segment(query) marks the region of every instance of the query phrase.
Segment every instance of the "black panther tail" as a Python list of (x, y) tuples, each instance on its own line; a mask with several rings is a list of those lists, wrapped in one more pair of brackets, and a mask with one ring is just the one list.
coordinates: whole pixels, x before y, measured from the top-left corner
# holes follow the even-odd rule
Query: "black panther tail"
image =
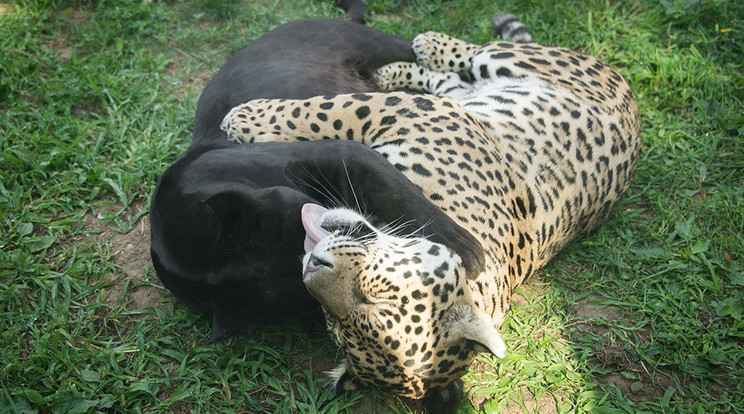
[(368, 9), (363, 0), (335, 0), (335, 4), (346, 12), (349, 19), (350, 20), (358, 23), (365, 24), (365, 14)]

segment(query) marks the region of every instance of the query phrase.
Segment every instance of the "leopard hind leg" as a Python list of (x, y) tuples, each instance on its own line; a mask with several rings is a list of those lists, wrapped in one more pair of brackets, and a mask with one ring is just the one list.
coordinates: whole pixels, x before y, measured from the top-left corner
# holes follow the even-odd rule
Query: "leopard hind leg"
[(472, 89), (472, 76), (470, 71), (472, 59), (479, 46), (436, 32), (429, 31), (416, 36), (411, 44), (418, 63), (398, 62), (381, 67), (375, 75), (380, 89), (387, 90), (406, 89), (431, 93), (438, 96), (449, 96), (457, 99), (469, 94)]
[(379, 88), (386, 91), (401, 90), (409, 90), (429, 93), (439, 96), (449, 96), (456, 99), (466, 96), (472, 89), (472, 84), (467, 80), (462, 78), (458, 73), (452, 72), (445, 73), (434, 71), (416, 63), (404, 62), (395, 62), (381, 67), (376, 71), (375, 79)]
[(434, 71), (444, 73), (449, 72), (466, 73), (470, 72), (472, 59), (475, 54), (481, 46), (470, 43), (438, 32), (429, 31), (418, 35), (412, 40), (412, 48), (420, 65)]

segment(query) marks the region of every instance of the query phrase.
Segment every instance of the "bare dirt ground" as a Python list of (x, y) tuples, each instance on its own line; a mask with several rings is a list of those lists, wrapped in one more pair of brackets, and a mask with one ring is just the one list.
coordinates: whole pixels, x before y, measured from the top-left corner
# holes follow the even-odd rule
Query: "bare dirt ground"
[[(105, 302), (112, 307), (121, 304), (128, 310), (141, 308), (149, 306), (156, 307), (162, 307), (161, 302), (168, 294), (158, 280), (152, 265), (150, 253), (150, 231), (149, 216), (145, 214), (141, 216), (132, 230), (127, 233), (115, 232), (116, 223), (107, 217), (121, 210), (121, 205), (111, 205), (98, 208), (94, 213), (88, 213), (85, 217), (84, 229), (95, 236), (99, 241), (108, 242), (111, 254), (118, 271), (104, 276), (104, 280), (108, 281)], [(140, 203), (130, 207), (132, 213), (140, 213), (144, 207)]]
[[(577, 328), (573, 331), (572, 340), (584, 334), (600, 335), (603, 339), (594, 346), (594, 351), (588, 362), (595, 367), (607, 372), (597, 378), (599, 383), (604, 385), (613, 384), (622, 391), (625, 396), (634, 402), (655, 400), (662, 396), (674, 382), (668, 373), (650, 368), (628, 343), (624, 343), (615, 336), (607, 325), (622, 321), (624, 326), (630, 326), (636, 318), (617, 307), (597, 303), (608, 299), (590, 296), (576, 302), (573, 307), (571, 313), (577, 320), (573, 325)], [(642, 343), (648, 340), (648, 333), (645, 329), (629, 334), (634, 337), (632, 343)]]
[[(106, 275), (105, 278), (111, 281), (107, 289), (105, 302), (112, 306), (120, 304), (128, 310), (150, 307), (163, 307), (162, 301), (170, 294), (161, 285), (152, 266), (150, 254), (150, 228), (148, 215), (143, 213), (132, 230), (124, 234), (114, 231), (115, 225), (112, 220), (103, 218), (121, 210), (121, 206), (113, 205), (99, 208), (97, 212), (86, 215), (85, 229), (102, 241), (108, 240), (110, 252), (119, 272)], [(599, 377), (599, 382), (603, 384), (615, 384), (627, 397), (636, 402), (658, 399), (672, 383), (669, 375), (649, 369), (633, 351), (610, 340), (611, 332), (606, 324), (629, 317), (620, 308), (599, 304), (602, 298), (588, 297), (576, 302), (570, 312), (576, 319), (570, 340), (586, 333), (597, 334), (607, 339), (596, 345), (590, 362), (610, 373)], [(508, 404), (504, 413), (521, 413), (525, 407), (529, 412), (548, 414), (558, 413), (557, 400), (568, 400), (568, 396), (542, 394), (538, 400), (526, 389), (523, 396), (513, 396), (524, 401), (524, 408), (515, 402)], [(539, 294), (550, 288), (536, 277), (523, 288), (528, 292)], [(323, 376), (330, 366), (321, 362), (315, 364), (317, 376)], [(471, 395), (471, 403), (477, 408), (487, 401), (483, 396)], [(140, 214), (144, 208), (141, 203), (130, 207), (130, 214)], [(369, 401), (361, 401), (357, 408), (360, 413), (371, 408)], [(518, 306), (525, 300), (516, 295), (514, 305)], [(641, 332), (639, 340), (645, 340)]]
[[(109, 285), (106, 302), (111, 305), (120, 303), (128, 309), (162, 306), (161, 302), (169, 294), (160, 284), (152, 266), (149, 249), (150, 228), (148, 214), (142, 215), (134, 228), (129, 232), (124, 234), (113, 231), (114, 225), (112, 221), (99, 218), (103, 214), (119, 210), (121, 206), (109, 206), (101, 209), (96, 215), (90, 214), (86, 216), (86, 225), (98, 235), (99, 239), (108, 239), (113, 259), (120, 272), (105, 276), (113, 282)], [(658, 373), (653, 373), (630, 351), (623, 347), (616, 346), (607, 341), (597, 345), (593, 358), (594, 363), (616, 372), (605, 375), (600, 379), (604, 383), (613, 383), (634, 401), (641, 401), (657, 398), (664, 393), (671, 382), (668, 376)], [(609, 306), (597, 304), (599, 298), (588, 297), (579, 301), (573, 306), (572, 314), (580, 320), (576, 332), (589, 331), (605, 336), (609, 334), (609, 329), (602, 324), (592, 323), (592, 320), (616, 321), (626, 317), (620, 309)], [(539, 401), (529, 391), (525, 391), (523, 398), (528, 411), (548, 414), (558, 412), (555, 396), (542, 395)], [(525, 290), (539, 292), (548, 288), (542, 283), (527, 283)], [(509, 413), (523, 412), (523, 408), (514, 403), (508, 405), (504, 412)], [(484, 397), (472, 396), (471, 401), (475, 407), (480, 407), (485, 401)], [(328, 368), (321, 364), (317, 364), (319, 377)], [(133, 214), (142, 210), (142, 205), (131, 206)], [(149, 283), (143, 284), (143, 275), (146, 268)], [(522, 297), (517, 296), (514, 306), (519, 306)], [(365, 403), (361, 402), (360, 410), (364, 410)], [(562, 399), (568, 396), (556, 396)]]

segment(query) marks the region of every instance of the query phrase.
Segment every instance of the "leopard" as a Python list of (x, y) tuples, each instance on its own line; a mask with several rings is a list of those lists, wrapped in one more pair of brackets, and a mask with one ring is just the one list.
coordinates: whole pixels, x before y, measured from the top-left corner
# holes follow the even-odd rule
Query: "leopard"
[(636, 97), (622, 74), (593, 56), (562, 47), (498, 40), (481, 46), (437, 32), (417, 34), (411, 43), (417, 62), (393, 62), (378, 69), (375, 76), (382, 92), (319, 96), (299, 100), (259, 99), (235, 106), (220, 124), (230, 140), (242, 143), (348, 140), (359, 142), (383, 155), (435, 205), (476, 238), (482, 247), (483, 266), (474, 265), (456, 243), (397, 232), (395, 223), (374, 223), (374, 211), (364, 211), (363, 199), (355, 206), (304, 205), (301, 215), (306, 232), (303, 279), (308, 291), (321, 303), (330, 335), (345, 357), (331, 374), (336, 391), (361, 386), (375, 386), (402, 397), (418, 399), (458, 381), (478, 352), (489, 352), (501, 358), (509, 351), (499, 331), (506, 317), (516, 288), (580, 235), (597, 228), (607, 218), (629, 188), (639, 158), (640, 121)]

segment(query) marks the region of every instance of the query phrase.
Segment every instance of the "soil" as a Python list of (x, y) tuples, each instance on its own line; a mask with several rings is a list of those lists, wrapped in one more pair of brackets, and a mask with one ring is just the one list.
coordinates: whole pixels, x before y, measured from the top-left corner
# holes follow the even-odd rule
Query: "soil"
[[(164, 307), (163, 300), (171, 296), (161, 285), (152, 266), (149, 249), (150, 228), (148, 214), (141, 215), (133, 229), (125, 234), (115, 231), (116, 225), (110, 217), (123, 210), (121, 204), (98, 207), (84, 217), (83, 233), (91, 236), (76, 236), (67, 242), (84, 244), (90, 242), (89, 238), (95, 238), (103, 244), (108, 243), (113, 261), (118, 270), (104, 276), (105, 286), (104, 301), (111, 306), (122, 306), (128, 310), (150, 307)], [(567, 330), (573, 339), (591, 333), (606, 339), (596, 345), (590, 362), (596, 370), (607, 374), (595, 376), (602, 385), (614, 384), (629, 398), (635, 402), (657, 399), (675, 382), (671, 379), (674, 374), (648, 368), (630, 346), (617, 346), (607, 322), (626, 320), (629, 316), (620, 308), (600, 304), (602, 297), (588, 297), (574, 303), (570, 313), (577, 321)], [(524, 390), (524, 407), (531, 412), (547, 414), (558, 412), (556, 398), (563, 400), (570, 397), (543, 394), (539, 401), (528, 390)], [(63, 60), (69, 59), (74, 52), (67, 43), (64, 30), (61, 37), (49, 41), (47, 45)], [(204, 69), (191, 74), (189, 85), (194, 88), (204, 86), (211, 76), (211, 71)], [(83, 11), (73, 8), (66, 11), (66, 20), (70, 25), (87, 21), (88, 17)], [(317, 377), (323, 376), (325, 371), (333, 366), (334, 356), (330, 355), (325, 363), (314, 363)], [(538, 294), (550, 288), (545, 283), (533, 283), (526, 284), (523, 289)], [(504, 409), (505, 413), (523, 412), (523, 408), (513, 401)], [(472, 395), (471, 401), (475, 407), (480, 407), (487, 397)], [(129, 214), (140, 213), (146, 207), (141, 203), (129, 207)], [(356, 411), (368, 412), (371, 407), (369, 402), (362, 401)], [(0, 1), (0, 15), (8, 13), (7, 1)], [(171, 65), (169, 75), (176, 79), (177, 65)], [(517, 295), (514, 302), (516, 307), (525, 301)], [(75, 108), (76, 113), (86, 113), (89, 108)], [(642, 331), (636, 340), (643, 341), (645, 336)], [(187, 412), (186, 407), (178, 407), (177, 412)], [(649, 209), (644, 215), (653, 214)]]
[(614, 334), (609, 326), (619, 321), (626, 326), (633, 326), (633, 316), (617, 307), (600, 303), (609, 299), (595, 296), (589, 296), (574, 303), (571, 313), (577, 321), (569, 326), (572, 339), (577, 339), (586, 334), (598, 335), (603, 338), (602, 342), (597, 342), (589, 359), (590, 368), (596, 370), (595, 377), (601, 385), (613, 384), (622, 391), (625, 397), (636, 403), (644, 401), (656, 400), (662, 396), (670, 386), (674, 386), (673, 373), (663, 369), (655, 369), (647, 366), (631, 344), (640, 344), (648, 340), (648, 332), (644, 330), (626, 333), (634, 337), (629, 341), (623, 341)]
[[(84, 229), (101, 241), (108, 241), (113, 260), (119, 271), (105, 275), (103, 279), (107, 288), (105, 303), (111, 306), (116, 306), (120, 304), (128, 310), (137, 309), (145, 307), (163, 307), (162, 301), (168, 294), (157, 278), (151, 262), (150, 249), (150, 229), (149, 218), (147, 214), (141, 216), (132, 230), (127, 233), (119, 233), (114, 230), (116, 226), (114, 222), (110, 217), (123, 209), (119, 205), (109, 205), (97, 209), (94, 213), (90, 213), (85, 216)], [(141, 203), (129, 207), (132, 213), (140, 214), (144, 208)]]
[[(665, 393), (667, 388), (674, 385), (670, 373), (652, 369), (645, 365), (634, 349), (626, 345), (619, 346), (608, 324), (622, 320), (628, 321), (629, 316), (622, 309), (612, 306), (601, 304), (603, 298), (590, 296), (574, 303), (570, 313), (577, 320), (566, 328), (573, 340), (587, 334), (599, 335), (606, 339), (596, 345), (589, 362), (597, 371), (607, 373), (594, 376), (602, 385), (615, 384), (630, 400), (637, 402), (657, 399)], [(86, 215), (84, 228), (100, 240), (108, 240), (113, 260), (119, 271), (105, 276), (109, 282), (105, 302), (113, 307), (119, 304), (129, 310), (147, 307), (164, 307), (163, 301), (169, 294), (161, 285), (152, 267), (149, 249), (150, 226), (147, 213), (141, 216), (132, 230), (124, 234), (116, 232), (113, 221), (106, 218), (121, 210), (121, 206), (114, 205), (99, 208), (96, 212)], [(523, 398), (525, 406), (529, 411), (549, 414), (558, 412), (556, 398), (563, 400), (566, 396), (543, 394), (538, 402), (529, 391), (525, 390)], [(536, 278), (522, 288), (526, 291), (539, 295), (551, 287)], [(333, 363), (329, 360), (327, 364), (316, 361), (317, 376), (323, 376)], [(507, 405), (504, 412), (509, 413), (522, 412), (522, 407), (515, 402)], [(470, 403), (479, 408), (485, 401), (485, 397), (472, 395)], [(130, 214), (139, 214), (144, 207), (140, 204), (130, 207)], [(360, 403), (360, 412), (370, 408), (367, 400)], [(518, 306), (525, 300), (517, 294), (513, 305)], [(640, 331), (637, 340), (643, 341), (647, 335)]]

